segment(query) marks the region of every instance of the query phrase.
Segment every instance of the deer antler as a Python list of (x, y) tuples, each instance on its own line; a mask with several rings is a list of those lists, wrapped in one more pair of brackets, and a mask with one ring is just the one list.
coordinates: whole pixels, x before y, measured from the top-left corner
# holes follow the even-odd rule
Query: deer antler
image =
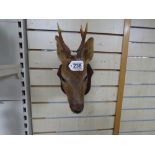
[(59, 26), (57, 22), (57, 24), (58, 32), (59, 36), (55, 36), (58, 38), (63, 49), (64, 50), (67, 52), (71, 51), (70, 50), (66, 44), (65, 43), (62, 36), (60, 27)]
[(83, 47), (85, 43), (86, 36), (88, 27), (88, 24), (86, 24), (85, 31), (83, 31), (82, 24), (80, 30), (80, 31), (82, 39), (81, 43), (77, 51), (81, 51), (81, 50)]

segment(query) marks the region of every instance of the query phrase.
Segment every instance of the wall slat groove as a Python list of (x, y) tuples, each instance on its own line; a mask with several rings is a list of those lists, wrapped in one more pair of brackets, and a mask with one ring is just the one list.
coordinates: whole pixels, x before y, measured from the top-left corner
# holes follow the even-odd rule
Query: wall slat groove
[(66, 20), (62, 19), (44, 20), (35, 19), (37, 20), (30, 19), (28, 20), (27, 21), (27, 27), (28, 29), (32, 29), (37, 30), (35, 29), (48, 30), (57, 30), (57, 24), (58, 22), (62, 30), (69, 31), (79, 31), (80, 25), (85, 26), (87, 22), (89, 26), (89, 29), (87, 29), (91, 32), (106, 33), (123, 34), (123, 28), (124, 20), (120, 19), (85, 19), (65, 19)]
[[(109, 115), (113, 115), (115, 114), (115, 110), (116, 102), (109, 102), (101, 103), (97, 103), (93, 102), (95, 103), (85, 103), (85, 107), (83, 113), (79, 114), (78, 116), (70, 111), (70, 109), (68, 103), (64, 104), (56, 104), (58, 103), (52, 104), (32, 104), (32, 116), (33, 118), (46, 117), (72, 117), (89, 116), (94, 116), (105, 115), (103, 116)], [(42, 110), (43, 109), (45, 110)]]
[[(67, 101), (67, 99), (66, 95), (62, 92), (60, 88), (56, 87), (55, 88), (51, 87), (41, 87), (37, 88), (33, 87), (31, 89), (31, 101), (34, 102), (56, 102)], [(115, 87), (101, 87), (95, 88), (97, 87), (92, 87), (88, 95), (85, 96), (85, 101), (109, 101), (116, 100), (117, 94), (117, 88)]]
[(60, 119), (59, 120), (53, 119), (47, 119), (37, 120), (33, 120), (33, 124), (34, 132), (43, 132), (60, 131), (70, 131), (87, 130), (109, 129), (113, 128), (113, 125), (114, 117), (110, 116), (112, 117), (108, 117), (92, 118), (78, 118)]
[[(30, 82), (31, 86), (45, 86), (60, 85), (60, 81), (57, 75), (57, 69), (52, 69), (54, 70), (30, 70)], [(92, 77), (92, 86), (100, 86), (102, 85), (107, 86), (118, 85), (118, 80), (119, 72), (117, 71), (94, 71), (94, 73)]]
[[(56, 48), (55, 35), (57, 35), (57, 33), (55, 32), (48, 32), (32, 31), (28, 31), (28, 41), (29, 39), (28, 48), (31, 49), (42, 49), (47, 50), (45, 49), (55, 50)], [(89, 37), (93, 37), (95, 41), (94, 46), (95, 51), (99, 51), (116, 52), (121, 52), (122, 36), (112, 36), (104, 35), (88, 34), (87, 36), (87, 40)], [(66, 44), (68, 45), (71, 50), (77, 50), (79, 46), (81, 41), (81, 37), (80, 34), (74, 33), (75, 34), (71, 33), (64, 32), (62, 34)], [(76, 41), (73, 41), (74, 40)]]
[[(32, 68), (58, 68), (60, 64), (60, 61), (57, 56), (56, 52), (47, 52), (49, 53), (43, 52), (33, 52), (29, 51), (29, 67)], [(91, 64), (93, 69), (119, 69), (120, 67), (120, 62), (121, 56), (120, 54), (114, 55), (116, 54), (109, 54), (95, 53), (94, 56), (93, 60), (89, 63)]]
[(107, 129), (103, 130), (105, 129), (101, 130), (88, 130), (82, 131), (84, 130), (80, 131), (79, 130), (77, 131), (72, 131), (58, 132), (34, 132), (34, 135), (41, 135), (39, 134), (44, 135), (73, 135), (71, 134), (78, 135), (111, 135), (112, 134), (112, 130), (114, 129), (110, 129), (106, 130)]

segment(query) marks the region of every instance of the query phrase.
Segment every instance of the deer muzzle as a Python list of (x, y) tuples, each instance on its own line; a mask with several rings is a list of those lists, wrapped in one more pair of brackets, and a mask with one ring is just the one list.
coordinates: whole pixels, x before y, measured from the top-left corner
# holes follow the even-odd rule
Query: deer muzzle
[(72, 112), (77, 113), (77, 114), (82, 112), (84, 108), (84, 103), (73, 103), (75, 104), (70, 104), (70, 109), (71, 107)]

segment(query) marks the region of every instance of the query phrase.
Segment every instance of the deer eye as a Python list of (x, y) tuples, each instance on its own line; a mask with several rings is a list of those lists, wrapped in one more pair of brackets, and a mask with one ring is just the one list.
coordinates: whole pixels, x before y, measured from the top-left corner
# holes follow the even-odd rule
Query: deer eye
[(66, 81), (61, 75), (61, 79), (63, 82), (67, 82)]
[(84, 79), (85, 82), (88, 78), (87, 74)]

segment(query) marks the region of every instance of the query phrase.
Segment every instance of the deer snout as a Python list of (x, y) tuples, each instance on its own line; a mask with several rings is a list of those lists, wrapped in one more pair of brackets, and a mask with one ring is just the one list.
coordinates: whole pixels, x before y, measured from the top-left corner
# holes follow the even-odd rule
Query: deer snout
[(75, 104), (70, 104), (70, 109), (71, 107), (72, 112), (77, 113), (77, 114), (82, 112), (84, 108), (84, 104), (74, 103)]

